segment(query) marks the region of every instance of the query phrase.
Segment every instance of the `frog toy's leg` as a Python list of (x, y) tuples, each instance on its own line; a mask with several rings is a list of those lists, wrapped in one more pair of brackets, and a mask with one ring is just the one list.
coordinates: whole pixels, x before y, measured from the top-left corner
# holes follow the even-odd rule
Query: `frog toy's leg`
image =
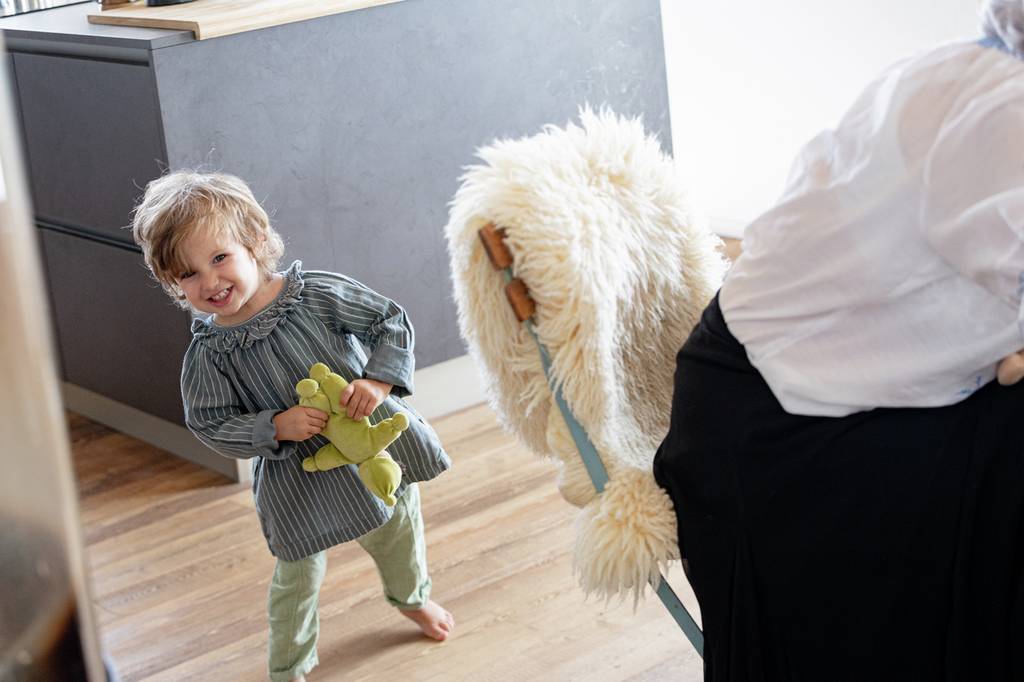
[(371, 426), (367, 418), (357, 421), (342, 415), (332, 415), (322, 433), (352, 462), (358, 463), (377, 455), (393, 442), (409, 425), (409, 418), (404, 413), (398, 413), (393, 417)]
[(384, 420), (372, 426), (368, 429), (369, 447), (371, 451), (378, 452), (382, 451), (394, 441), (409, 425), (409, 419), (404, 413), (398, 412), (392, 417)]
[(305, 458), (302, 463), (303, 469), (308, 472), (325, 471), (341, 466), (355, 463), (344, 456), (333, 443), (328, 443), (318, 450), (315, 455)]
[(318, 384), (322, 383), (325, 378), (331, 374), (331, 370), (326, 364), (320, 363), (315, 363), (310, 370), (310, 378), (314, 380)]
[(383, 501), (388, 507), (393, 507), (397, 500), (394, 494), (401, 482), (402, 470), (386, 451), (366, 460), (359, 465), (358, 472), (360, 478), (368, 490)]
[(330, 402), (326, 395), (320, 387), (319, 383), (313, 379), (304, 379), (296, 384), (296, 392), (299, 396), (299, 405), (301, 406), (314, 408), (323, 411), (329, 415), (331, 411), (331, 407)]

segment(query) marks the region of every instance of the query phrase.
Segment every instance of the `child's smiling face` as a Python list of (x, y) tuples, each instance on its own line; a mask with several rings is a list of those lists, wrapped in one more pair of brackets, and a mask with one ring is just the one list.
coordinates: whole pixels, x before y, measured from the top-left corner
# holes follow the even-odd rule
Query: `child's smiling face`
[(260, 276), (258, 262), (251, 252), (234, 238), (225, 232), (219, 234), (206, 230), (198, 230), (182, 244), (182, 255), (190, 270), (178, 278), (178, 283), (190, 304), (198, 311), (215, 314), (214, 322), (223, 327), (239, 324), (249, 319), (272, 301), (277, 292), (271, 282), (263, 282)]

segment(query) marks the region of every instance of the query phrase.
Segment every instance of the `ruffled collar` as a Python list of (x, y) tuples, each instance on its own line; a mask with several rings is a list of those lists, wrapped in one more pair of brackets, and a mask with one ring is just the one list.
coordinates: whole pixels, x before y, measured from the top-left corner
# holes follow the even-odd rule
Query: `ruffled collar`
[(213, 316), (193, 320), (191, 329), (195, 339), (217, 352), (228, 352), (237, 347), (247, 347), (268, 336), (300, 299), (304, 283), (301, 276), (301, 261), (296, 261), (283, 273), (284, 279), (281, 289), (273, 301), (251, 318), (237, 325), (224, 327), (213, 322)]

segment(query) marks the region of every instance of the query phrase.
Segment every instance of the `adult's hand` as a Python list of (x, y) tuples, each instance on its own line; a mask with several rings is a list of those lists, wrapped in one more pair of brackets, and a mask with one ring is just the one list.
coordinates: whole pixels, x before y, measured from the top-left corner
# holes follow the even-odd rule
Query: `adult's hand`
[(1018, 383), (1024, 376), (1024, 349), (1003, 359), (1000, 363), (997, 370), (997, 379), (1000, 385), (1007, 386)]

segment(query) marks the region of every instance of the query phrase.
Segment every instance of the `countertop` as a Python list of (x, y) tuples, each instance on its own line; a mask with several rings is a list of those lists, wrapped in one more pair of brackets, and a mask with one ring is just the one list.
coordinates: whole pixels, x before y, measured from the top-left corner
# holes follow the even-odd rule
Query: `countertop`
[(144, 28), (90, 24), (87, 17), (98, 10), (99, 5), (92, 1), (1, 18), (0, 28), (9, 51), (45, 53), (133, 61), (149, 61), (145, 56), (146, 51), (195, 41), (193, 31)]
[(199, 0), (163, 6), (149, 6), (146, 0), (136, 0), (92, 12), (87, 19), (96, 24), (129, 26), (193, 31), (197, 40), (203, 40), (263, 29), (391, 4), (403, 0), (244, 0)]

